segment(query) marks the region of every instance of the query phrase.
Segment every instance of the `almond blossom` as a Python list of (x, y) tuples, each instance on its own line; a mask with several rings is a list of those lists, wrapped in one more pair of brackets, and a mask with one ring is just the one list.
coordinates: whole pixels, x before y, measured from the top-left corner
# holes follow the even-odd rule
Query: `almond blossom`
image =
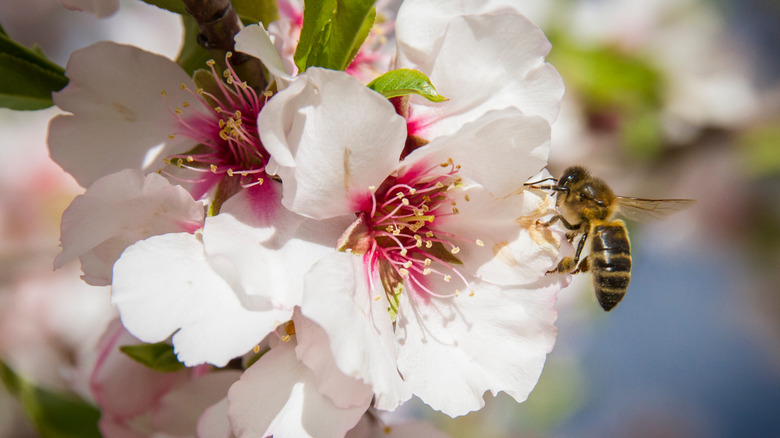
[(58, 107), (73, 114), (58, 115), (50, 121), (48, 143), (52, 158), (84, 187), (105, 175), (125, 169), (141, 169), (146, 173), (162, 169), (167, 175), (175, 174), (175, 181), (187, 184), (194, 198), (199, 199), (228, 177), (234, 185), (247, 186), (262, 183), (267, 156), (257, 136), (256, 118), (265, 100), (238, 77), (227, 59), (227, 85), (211, 61), (211, 78), (199, 86), (174, 62), (166, 58), (134, 47), (108, 42), (100, 42), (72, 53), (66, 69), (70, 84), (52, 96)]
[(224, 398), (230, 385), (238, 379), (240, 372), (231, 370), (212, 372), (212, 367), (206, 366), (187, 368), (173, 372), (162, 372), (153, 370), (135, 361), (120, 351), (119, 347), (139, 344), (116, 319), (107, 329), (100, 341), (98, 358), (90, 379), (90, 388), (101, 411), (100, 430), (104, 436), (134, 438), (162, 435), (172, 437), (194, 437), (201, 417), (210, 406)]
[(61, 232), (62, 251), (55, 259), (54, 268), (60, 268), (77, 256), (81, 261), (84, 281), (89, 284), (103, 286), (111, 284), (113, 265), (127, 246), (150, 236), (175, 232), (191, 233), (202, 227), (204, 216), (203, 204), (194, 200), (187, 191), (180, 187), (171, 185), (165, 178), (156, 174), (143, 175), (140, 170), (127, 169), (98, 179), (90, 186), (84, 194), (77, 196), (63, 214)]
[(414, 95), (398, 111), (406, 117), (410, 139), (419, 144), (442, 135), (451, 135), (465, 123), (473, 121), (489, 111), (509, 107), (517, 108), (527, 115), (539, 115), (551, 123), (556, 119), (564, 89), (561, 77), (553, 67), (544, 61), (552, 46), (540, 29), (516, 10), (512, 2), (502, 1), (487, 2), (472, 0), (460, 2), (455, 7), (448, 2), (420, 0), (408, 0), (401, 3), (396, 22), (396, 68), (409, 68), (418, 70), (427, 75), (440, 94), (447, 97), (448, 101), (441, 103), (433, 103)]
[(317, 219), (352, 218), (337, 244), (342, 253), (334, 251), (319, 260), (306, 275), (300, 312), (327, 332), (336, 364), (344, 374), (359, 378), (373, 387), (377, 409), (393, 409), (414, 394), (445, 414), (458, 415), (483, 407), (482, 393), (504, 391), (522, 402), (535, 384), (555, 336), (555, 293), (564, 285), (561, 277), (543, 275), (557, 260), (561, 236), (539, 229), (534, 219), (553, 211), (549, 197), (516, 190), (545, 165), (550, 136), (549, 122), (538, 116), (526, 116), (513, 107), (487, 113), (450, 136), (442, 136), (398, 162), (406, 137), (405, 123), (391, 104), (344, 73), (311, 68), (268, 102), (258, 121), (261, 138), (271, 156), (268, 167), (283, 179), (283, 204), (291, 211)]

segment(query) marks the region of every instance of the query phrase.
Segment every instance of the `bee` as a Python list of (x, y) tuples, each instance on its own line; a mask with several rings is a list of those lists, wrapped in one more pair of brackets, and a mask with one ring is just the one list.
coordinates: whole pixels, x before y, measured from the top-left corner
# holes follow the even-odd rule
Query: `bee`
[[(557, 181), (553, 178), (525, 184), (529, 188), (558, 191), (556, 202), (559, 214), (544, 222), (539, 222), (540, 226), (548, 227), (560, 221), (568, 231), (567, 238), (572, 244), (576, 237), (580, 236), (574, 257), (565, 257), (550, 273), (576, 273), (592, 271), (594, 291), (598, 302), (605, 311), (611, 311), (625, 296), (629, 284), (632, 264), (629, 239), (625, 224), (622, 220), (612, 218), (617, 214), (632, 220), (647, 218), (659, 219), (689, 206), (695, 200), (685, 199), (647, 199), (616, 196), (610, 187), (602, 180), (593, 176), (582, 166), (573, 166), (566, 169)], [(591, 238), (590, 254), (580, 260), (585, 244)], [(556, 181), (553, 185), (536, 185), (548, 180)]]

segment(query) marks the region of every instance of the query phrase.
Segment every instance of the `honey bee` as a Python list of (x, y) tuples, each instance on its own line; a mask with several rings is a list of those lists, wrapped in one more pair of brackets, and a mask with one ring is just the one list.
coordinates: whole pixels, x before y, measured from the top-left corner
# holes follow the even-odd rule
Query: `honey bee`
[[(567, 238), (572, 244), (576, 237), (581, 235), (574, 257), (565, 257), (550, 273), (568, 273), (575, 274), (592, 270), (596, 298), (603, 309), (610, 312), (625, 296), (629, 284), (632, 264), (629, 239), (625, 224), (622, 220), (612, 218), (617, 214), (632, 220), (647, 218), (659, 219), (689, 206), (695, 200), (685, 199), (647, 199), (616, 196), (610, 187), (603, 181), (590, 175), (586, 169), (580, 166), (573, 166), (566, 169), (560, 178), (551, 185), (536, 185), (553, 178), (526, 184), (529, 188), (559, 191), (556, 201), (559, 213), (546, 222), (540, 222), (539, 225), (548, 227), (560, 220), (568, 231)], [(590, 253), (580, 261), (580, 257), (588, 237), (591, 238)]]

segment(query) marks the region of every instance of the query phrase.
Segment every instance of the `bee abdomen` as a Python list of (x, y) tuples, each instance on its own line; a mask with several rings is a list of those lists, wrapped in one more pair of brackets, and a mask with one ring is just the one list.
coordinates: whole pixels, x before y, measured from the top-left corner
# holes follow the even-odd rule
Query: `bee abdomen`
[(609, 311), (621, 301), (625, 294), (630, 281), (631, 261), (629, 240), (624, 224), (619, 221), (604, 225), (598, 225), (593, 228), (593, 239), (591, 245), (590, 263), (592, 268), (594, 289), (599, 303), (605, 311)]

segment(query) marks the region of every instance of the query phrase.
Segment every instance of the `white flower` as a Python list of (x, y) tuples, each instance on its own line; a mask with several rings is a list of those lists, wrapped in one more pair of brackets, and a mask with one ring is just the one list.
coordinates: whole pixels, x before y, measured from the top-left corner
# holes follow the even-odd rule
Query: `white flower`
[(283, 204), (295, 212), (319, 219), (346, 217), (353, 222), (339, 240), (339, 248), (352, 254), (331, 253), (317, 262), (306, 277), (301, 312), (326, 331), (338, 368), (347, 375), (360, 378), (374, 388), (377, 409), (393, 409), (414, 394), (442, 412), (457, 416), (482, 407), (484, 391), (505, 391), (522, 402), (536, 382), (555, 337), (555, 293), (562, 286), (560, 276), (543, 276), (556, 261), (561, 237), (536, 226), (534, 220), (552, 210), (551, 198), (516, 191), (546, 164), (550, 131), (548, 122), (539, 116), (527, 116), (512, 108), (489, 112), (449, 136), (442, 136), (398, 162), (406, 136), (404, 122), (390, 103), (342, 72), (311, 68), (268, 102), (258, 121), (263, 142), (272, 157), (268, 165), (283, 179)]
[[(320, 364), (320, 371), (330, 373), (335, 380), (329, 383), (346, 383), (349, 387), (332, 386), (331, 397), (320, 390), (322, 373), (319, 377), (297, 357), (294, 342), (280, 343), (266, 353), (242, 375), (240, 380), (231, 387), (228, 396), (228, 413), (235, 434), (240, 438), (273, 436), (278, 437), (343, 437), (360, 419), (371, 401), (371, 391), (358, 381), (343, 375), (331, 364)], [(320, 349), (318, 361), (329, 360), (330, 352), (321, 350), (326, 344), (314, 343), (313, 348)], [(333, 394), (343, 400), (341, 407), (332, 398)], [(296, 334), (299, 328), (296, 324)], [(350, 400), (347, 395), (353, 396)]]
[(509, 107), (517, 108), (527, 115), (539, 115), (551, 123), (556, 119), (564, 89), (562, 80), (556, 70), (543, 60), (552, 46), (538, 27), (503, 1), (484, 2), (475, 0), (460, 2), (455, 6), (446, 1), (406, 0), (399, 9), (396, 25), (397, 54), (396, 67), (417, 69), (429, 77), (439, 93), (450, 100), (442, 103), (432, 103), (418, 96), (411, 97), (409, 108), (405, 110), (410, 135), (430, 141), (439, 136), (452, 134), (464, 124), (475, 120), (489, 111)]
[(172, 185), (162, 176), (155, 174), (143, 175), (141, 171), (127, 169), (104, 177), (94, 182), (83, 195), (77, 196), (63, 214), (61, 232), (62, 251), (55, 259), (54, 268), (59, 268), (79, 256), (84, 274), (82, 278), (89, 284), (102, 286), (111, 284), (111, 276), (113, 265), (127, 246), (150, 236), (176, 232), (192, 233), (203, 226), (204, 212), (203, 204), (192, 199), (189, 193), (181, 187)]
[[(194, 437), (200, 417), (208, 407), (226, 397), (228, 389), (239, 377), (239, 372), (230, 370), (211, 372), (211, 367), (186, 368), (173, 372), (161, 372), (153, 370), (137, 362), (120, 351), (119, 347), (127, 345), (137, 345), (138, 341), (134, 338), (115, 320), (108, 328), (101, 339), (99, 347), (100, 354), (90, 379), (90, 388), (101, 411), (99, 426), (102, 433), (108, 437), (132, 437), (165, 435), (171, 437)], [(227, 424), (227, 416), (223, 413), (222, 421)]]
[(211, 62), (213, 82), (204, 90), (197, 88), (190, 77), (173, 61), (134, 47), (108, 42), (100, 42), (72, 53), (65, 72), (71, 82), (52, 97), (59, 108), (72, 113), (54, 117), (49, 126), (48, 142), (52, 158), (83, 186), (87, 186), (102, 176), (128, 168), (142, 170), (146, 173), (168, 166), (165, 173), (175, 173), (177, 181), (189, 183), (194, 198), (200, 198), (225, 178), (234, 178), (244, 187), (262, 182), (267, 155), (260, 144), (256, 127), (256, 118), (265, 100), (239, 79), (228, 63), (227, 86)]
[(342, 220), (320, 222), (304, 218), (288, 211), (279, 204), (279, 184), (268, 182), (242, 191), (228, 200), (218, 215), (206, 218), (202, 234), (171, 233), (142, 240), (127, 248), (113, 268), (112, 300), (117, 306), (124, 324), (133, 335), (146, 342), (160, 342), (173, 334), (172, 341), (179, 359), (189, 367), (206, 362), (222, 367), (231, 359), (249, 351), (280, 324), (290, 320), (295, 305), (299, 304), (303, 286), (303, 276), (317, 259), (330, 250), (342, 227), (349, 222)]

